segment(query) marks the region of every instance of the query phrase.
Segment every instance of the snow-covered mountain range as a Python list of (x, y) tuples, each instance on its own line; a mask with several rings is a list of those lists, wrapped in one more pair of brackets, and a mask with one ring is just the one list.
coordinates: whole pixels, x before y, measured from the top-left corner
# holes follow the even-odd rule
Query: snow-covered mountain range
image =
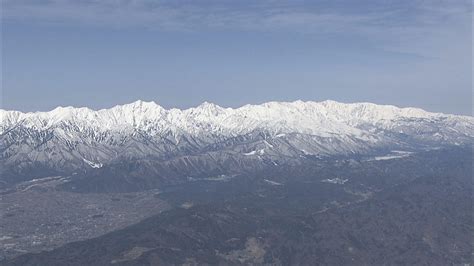
[(402, 108), (364, 103), (345, 104), (332, 101), (316, 102), (270, 102), (259, 105), (246, 105), (236, 109), (228, 108), (205, 102), (197, 107), (184, 110), (176, 109), (166, 109), (153, 102), (136, 101), (130, 104), (95, 111), (87, 108), (60, 107), (48, 112), (23, 113), (16, 111), (0, 110), (0, 162), (9, 183), (16, 176), (28, 176), (43, 173), (71, 173), (83, 169), (96, 170), (125, 162), (136, 162), (152, 164), (156, 174), (164, 175), (170, 171), (181, 171), (191, 175), (194, 171), (215, 172), (224, 168), (251, 168), (257, 165), (289, 163), (307, 157), (344, 156), (377, 154), (394, 150), (411, 151), (436, 148), (448, 145), (471, 145), (474, 141), (474, 117), (427, 112), (416, 108)]

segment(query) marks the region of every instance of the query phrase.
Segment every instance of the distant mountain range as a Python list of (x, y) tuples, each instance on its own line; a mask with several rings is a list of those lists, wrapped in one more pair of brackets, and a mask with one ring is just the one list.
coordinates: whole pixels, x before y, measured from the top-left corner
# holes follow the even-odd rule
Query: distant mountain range
[[(142, 187), (155, 187), (163, 183), (171, 183), (196, 178), (230, 176), (246, 171), (286, 164), (297, 164), (305, 160), (314, 160), (337, 156), (350, 157), (404, 156), (412, 152), (441, 148), (445, 146), (464, 146), (474, 144), (474, 117), (432, 113), (416, 108), (405, 108), (367, 103), (344, 104), (332, 101), (316, 102), (270, 102), (259, 105), (246, 105), (236, 109), (228, 108), (205, 102), (197, 107), (184, 110), (176, 109), (166, 109), (153, 102), (136, 101), (130, 104), (95, 111), (87, 108), (60, 107), (48, 112), (23, 113), (16, 111), (0, 110), (0, 166), (3, 170), (1, 186), (7, 187), (22, 181), (49, 176), (59, 175), (74, 179), (95, 177), (114, 178), (126, 183), (116, 189), (123, 190), (127, 184), (138, 184)], [(97, 184), (97, 190), (104, 188)]]
[(60, 107), (48, 112), (25, 113), (0, 110), (0, 184), (1, 206), (0, 265), (263, 265), (464, 265), (472, 260), (472, 176), (474, 133), (474, 117), (432, 113), (414, 108), (401, 108), (364, 103), (346, 104), (332, 101), (316, 102), (272, 102), (233, 109), (205, 103), (195, 108), (166, 110), (154, 102), (138, 102), (96, 111), (86, 108)]

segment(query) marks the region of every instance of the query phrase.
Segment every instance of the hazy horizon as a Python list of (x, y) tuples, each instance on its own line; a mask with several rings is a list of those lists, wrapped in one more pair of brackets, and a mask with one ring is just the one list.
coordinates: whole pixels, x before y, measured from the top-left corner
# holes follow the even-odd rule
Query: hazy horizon
[(472, 115), (472, 3), (468, 1), (440, 1), (435, 3), (428, 1), (359, 1), (355, 3), (344, 1), (291, 2), (281, 1), (198, 2), (174, 1), (78, 1), (66, 0), (37, 2), (28, 0), (14, 1), (2, 1), (2, 81), (1, 109), (25, 111), (47, 111), (59, 106), (86, 106), (96, 110), (139, 100), (154, 101), (165, 107), (189, 108), (206, 101), (230, 107), (274, 101), (310, 100), (314, 101), (363, 102), (420, 108), (433, 112)]

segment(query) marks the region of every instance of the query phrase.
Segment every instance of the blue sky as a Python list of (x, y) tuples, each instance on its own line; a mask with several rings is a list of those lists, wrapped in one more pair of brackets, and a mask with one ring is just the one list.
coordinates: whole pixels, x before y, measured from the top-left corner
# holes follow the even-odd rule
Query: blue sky
[(364, 101), (402, 106), (416, 106), (432, 111), (462, 114), (472, 114), (472, 37), (472, 9), (470, 0), (432, 1), (348, 1), (281, 1), (277, 0), (245, 1), (64, 0), (3, 0), (2, 8), (2, 108), (26, 111), (49, 110), (59, 105), (86, 106), (93, 108), (103, 108), (138, 100), (152, 100), (166, 107), (190, 107), (205, 101), (233, 107), (248, 103), (259, 103), (273, 100), (284, 101), (301, 99), (318, 101), (329, 99), (345, 102), (357, 102)]

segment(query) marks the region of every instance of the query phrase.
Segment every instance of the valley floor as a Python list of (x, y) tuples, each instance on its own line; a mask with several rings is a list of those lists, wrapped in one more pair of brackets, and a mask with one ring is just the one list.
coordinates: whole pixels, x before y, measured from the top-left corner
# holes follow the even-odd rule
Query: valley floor
[(138, 222), (143, 219), (168, 209), (169, 205), (164, 201), (158, 198), (158, 191), (154, 190), (132, 193), (98, 193), (82, 194), (55, 190), (54, 186), (61, 177), (55, 177), (39, 181), (21, 183), (15, 188), (0, 192), (0, 257), (9, 258), (29, 252), (37, 252), (56, 248), (69, 242), (93, 238)]
[[(291, 167), (278, 167), (227, 178), (194, 180), (156, 190), (127, 193), (76, 193), (58, 190), (56, 184), (63, 179), (59, 177), (19, 184), (13, 189), (2, 192), (2, 236), (0, 240), (4, 254), (10, 258), (2, 261), (2, 265), (127, 265), (185, 264), (240, 265), (245, 264), (298, 265), (460, 265), (471, 262), (473, 229), (472, 218), (472, 151), (468, 149), (430, 151), (413, 155), (381, 160), (338, 159)], [(22, 249), (30, 253), (18, 256)]]

